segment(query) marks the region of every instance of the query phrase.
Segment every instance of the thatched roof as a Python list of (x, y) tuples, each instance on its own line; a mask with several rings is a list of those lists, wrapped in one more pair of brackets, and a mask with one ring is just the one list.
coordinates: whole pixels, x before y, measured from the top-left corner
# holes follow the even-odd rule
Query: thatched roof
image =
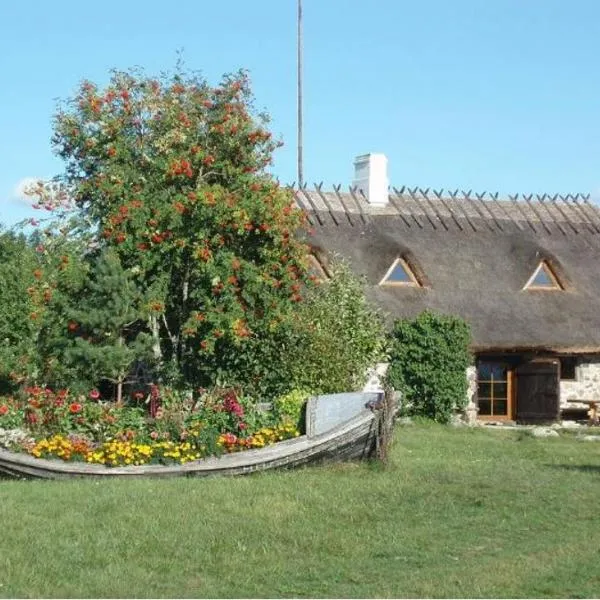
[[(338, 189), (332, 193), (302, 189), (295, 192), (298, 204), (308, 212), (314, 230), (309, 240), (323, 260), (335, 253), (347, 258), (355, 271), (365, 276), (369, 284), (369, 294), (391, 319), (402, 316), (413, 316), (427, 309), (463, 317), (472, 325), (474, 350), (546, 349), (563, 352), (600, 352), (600, 210), (584, 196), (500, 199), (494, 196), (483, 197), (435, 194), (430, 192), (396, 190), (385, 207), (374, 207), (356, 192), (343, 193)], [(398, 256), (406, 260), (423, 287), (377, 285)], [(542, 260), (546, 261), (565, 290), (522, 290)]]

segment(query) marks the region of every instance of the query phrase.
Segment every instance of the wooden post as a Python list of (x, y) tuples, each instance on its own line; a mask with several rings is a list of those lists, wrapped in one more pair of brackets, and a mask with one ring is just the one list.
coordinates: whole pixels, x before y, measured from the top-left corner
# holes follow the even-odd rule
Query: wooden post
[(298, 154), (297, 158), (298, 162), (298, 182), (300, 188), (304, 185), (303, 167), (303, 121), (302, 72), (302, 52), (303, 48), (302, 31), (302, 0), (298, 0), (297, 39), (297, 90), (298, 96), (297, 100), (298, 106)]

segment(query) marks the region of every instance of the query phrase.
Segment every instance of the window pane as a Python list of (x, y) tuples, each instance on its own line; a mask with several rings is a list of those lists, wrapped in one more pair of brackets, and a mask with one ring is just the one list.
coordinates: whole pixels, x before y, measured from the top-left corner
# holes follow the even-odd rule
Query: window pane
[(577, 359), (574, 357), (561, 357), (560, 360), (560, 364), (561, 380), (576, 380), (576, 370)]
[(489, 383), (484, 383), (480, 382), (478, 385), (478, 395), (479, 397), (488, 398), (492, 396), (492, 385)]
[(506, 374), (507, 370), (505, 365), (499, 364), (492, 364), (492, 375), (494, 380), (502, 381), (506, 381)]
[(483, 362), (478, 364), (478, 380), (491, 380), (491, 375), (492, 365), (489, 363), (485, 363)]
[(493, 405), (493, 414), (495, 415), (502, 416), (506, 416), (507, 414), (507, 401), (505, 400), (495, 400), (494, 398)]
[(539, 270), (536, 275), (531, 284), (531, 285), (535, 286), (544, 287), (554, 287), (555, 285), (552, 279), (546, 270), (546, 267), (543, 265)]
[(491, 415), (491, 400), (489, 399), (483, 398), (479, 398), (478, 401), (479, 411), (479, 415)]
[(493, 386), (493, 398), (496, 399), (496, 398), (503, 399), (507, 398), (507, 384), (505, 383), (494, 383)]
[(395, 282), (411, 282), (412, 280), (402, 265), (398, 263), (387, 277), (386, 281)]

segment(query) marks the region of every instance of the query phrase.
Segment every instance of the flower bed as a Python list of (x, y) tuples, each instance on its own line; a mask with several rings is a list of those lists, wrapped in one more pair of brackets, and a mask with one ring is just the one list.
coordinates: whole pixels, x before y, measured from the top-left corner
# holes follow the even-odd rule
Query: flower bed
[(290, 416), (278, 411), (264, 412), (257, 409), (252, 401), (233, 389), (219, 389), (183, 396), (171, 390), (151, 386), (148, 391), (134, 391), (126, 405), (102, 401), (99, 390), (91, 390), (87, 396), (71, 397), (68, 390), (54, 390), (37, 387), (26, 388), (20, 396), (0, 398), (0, 447), (29, 454), (35, 457), (100, 464), (110, 467), (151, 464), (183, 464), (206, 457), (261, 447), (300, 435), (297, 425)]

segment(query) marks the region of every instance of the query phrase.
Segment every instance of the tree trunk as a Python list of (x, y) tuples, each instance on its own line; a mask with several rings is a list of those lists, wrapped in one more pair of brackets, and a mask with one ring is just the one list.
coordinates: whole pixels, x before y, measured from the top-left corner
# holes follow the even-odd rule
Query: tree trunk
[[(122, 407), (122, 403), (123, 381), (125, 376), (122, 371), (118, 373), (117, 388), (117, 395), (116, 402), (118, 407)], [(118, 346), (121, 347), (125, 344), (124, 339), (122, 333), (118, 338)]]
[(163, 359), (162, 351), (160, 343), (160, 328), (159, 324), (158, 319), (154, 314), (149, 317), (149, 326), (152, 338), (153, 338), (153, 344), (152, 348), (154, 357), (159, 365), (162, 363), (162, 357)]
[(122, 396), (123, 382), (120, 378), (117, 384), (117, 393), (116, 402), (118, 407), (122, 407)]

